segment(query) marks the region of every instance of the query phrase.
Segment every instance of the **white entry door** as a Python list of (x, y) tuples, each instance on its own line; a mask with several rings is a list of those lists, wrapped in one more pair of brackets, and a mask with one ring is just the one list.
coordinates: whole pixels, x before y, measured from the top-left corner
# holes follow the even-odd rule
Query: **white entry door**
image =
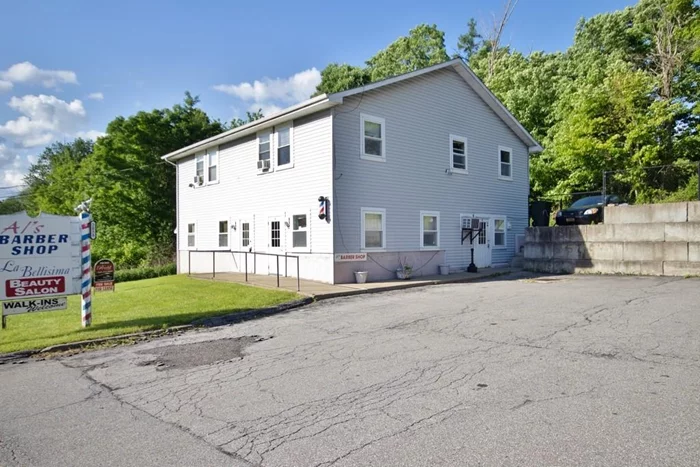
[[(283, 245), (284, 223), (282, 217), (277, 216), (268, 218), (268, 246), (267, 253), (275, 255), (283, 255)], [(280, 274), (283, 274), (284, 268), (284, 258), (273, 256), (267, 256), (268, 270), (268, 274), (276, 275), (278, 270), (278, 262)]]
[(242, 253), (238, 255), (240, 259), (240, 271), (244, 273), (247, 264), (247, 269), (250, 274), (256, 272), (256, 259), (251, 252), (254, 250), (253, 245), (253, 222), (249, 219), (241, 219), (238, 223), (238, 250), (244, 252), (249, 252), (248, 254)]
[(477, 268), (491, 267), (492, 262), (491, 248), (492, 226), (491, 219), (487, 217), (478, 217), (481, 222), (481, 229), (478, 236), (474, 241), (474, 262)]

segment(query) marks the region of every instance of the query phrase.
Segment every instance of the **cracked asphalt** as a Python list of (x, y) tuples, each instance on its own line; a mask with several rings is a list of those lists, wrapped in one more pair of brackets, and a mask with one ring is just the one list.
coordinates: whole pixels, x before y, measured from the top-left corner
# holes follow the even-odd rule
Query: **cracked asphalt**
[(226, 327), (197, 331), (132, 346), (83, 353), (72, 357), (0, 366), (0, 466), (128, 466), (132, 465), (233, 466), (585, 466), (700, 466), (700, 279), (581, 276), (538, 277), (521, 274), (487, 282), (445, 285), (325, 301), (285, 314)]

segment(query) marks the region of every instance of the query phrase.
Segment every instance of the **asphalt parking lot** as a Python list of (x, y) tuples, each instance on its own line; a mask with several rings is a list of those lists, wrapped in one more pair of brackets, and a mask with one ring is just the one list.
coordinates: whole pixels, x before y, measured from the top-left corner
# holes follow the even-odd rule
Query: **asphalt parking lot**
[(581, 276), (534, 277), (522, 274), (479, 283), (445, 285), (325, 301), (286, 314), (230, 326), (194, 332), (137, 345), (84, 353), (68, 358), (0, 365), (0, 465), (121, 465), (402, 466), (544, 466), (700, 466), (700, 279)]

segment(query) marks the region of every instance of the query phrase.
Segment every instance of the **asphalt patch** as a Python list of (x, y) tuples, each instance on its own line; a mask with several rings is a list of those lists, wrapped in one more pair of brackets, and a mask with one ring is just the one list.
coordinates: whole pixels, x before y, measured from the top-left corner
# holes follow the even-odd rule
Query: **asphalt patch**
[(235, 338), (220, 339), (193, 343), (165, 346), (138, 352), (144, 354), (155, 356), (155, 359), (143, 362), (139, 366), (156, 366), (159, 370), (166, 369), (186, 369), (223, 362), (242, 359), (245, 355), (245, 349), (252, 344), (273, 338), (272, 336), (264, 337), (255, 335)]

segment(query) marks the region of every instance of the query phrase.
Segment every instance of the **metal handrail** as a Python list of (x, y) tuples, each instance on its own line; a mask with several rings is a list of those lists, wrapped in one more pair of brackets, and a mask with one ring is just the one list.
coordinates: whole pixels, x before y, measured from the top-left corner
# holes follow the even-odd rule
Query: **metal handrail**
[(300, 274), (299, 255), (278, 254), (262, 252), (248, 251), (226, 250), (188, 250), (188, 276), (191, 276), (191, 253), (212, 253), (212, 279), (215, 279), (216, 269), (216, 253), (235, 254), (245, 254), (245, 263), (244, 267), (245, 273), (245, 282), (248, 283), (248, 256), (249, 254), (253, 255), (253, 274), (256, 274), (257, 270), (257, 255), (264, 256), (276, 256), (276, 277), (277, 287), (280, 287), (280, 266), (279, 261), (280, 257), (284, 257), (285, 263), (285, 270), (284, 277), (288, 277), (287, 259), (290, 258), (296, 259), (297, 277), (297, 291), (300, 291)]

